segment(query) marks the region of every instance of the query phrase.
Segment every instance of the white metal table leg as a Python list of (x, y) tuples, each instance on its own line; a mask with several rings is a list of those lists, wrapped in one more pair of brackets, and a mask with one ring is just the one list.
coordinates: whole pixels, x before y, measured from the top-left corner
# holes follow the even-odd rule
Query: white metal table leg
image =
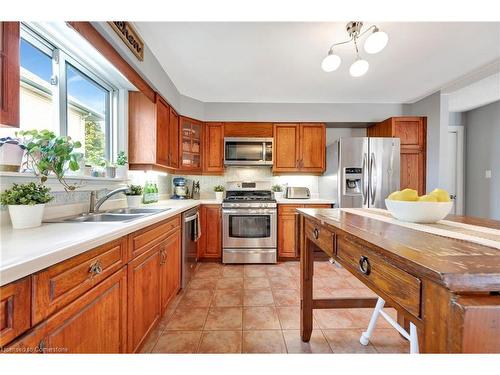
[(367, 331), (363, 332), (360, 338), (360, 343), (363, 345), (368, 345), (369, 341), (370, 338), (376, 325), (377, 320), (385, 304), (385, 301), (381, 298), (379, 297), (376, 304), (374, 311), (372, 315), (368, 326)]
[(416, 326), (412, 323), (410, 323), (410, 353), (413, 354), (418, 354), (419, 352), (419, 346), (418, 339), (417, 330)]

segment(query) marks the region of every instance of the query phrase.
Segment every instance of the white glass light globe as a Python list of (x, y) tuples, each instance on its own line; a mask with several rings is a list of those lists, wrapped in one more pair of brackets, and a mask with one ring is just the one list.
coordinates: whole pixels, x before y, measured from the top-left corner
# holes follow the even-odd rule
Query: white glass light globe
[(355, 77), (359, 77), (365, 75), (369, 68), (369, 63), (365, 60), (361, 59), (357, 59), (350, 67), (349, 71), (351, 76)]
[(364, 48), (367, 53), (371, 54), (375, 54), (383, 50), (387, 44), (388, 42), (388, 36), (385, 32), (381, 31), (377, 31), (369, 35), (364, 44)]
[(323, 60), (321, 65), (322, 69), (326, 72), (330, 72), (335, 71), (339, 67), (341, 63), (341, 59), (338, 55), (332, 54), (328, 54)]

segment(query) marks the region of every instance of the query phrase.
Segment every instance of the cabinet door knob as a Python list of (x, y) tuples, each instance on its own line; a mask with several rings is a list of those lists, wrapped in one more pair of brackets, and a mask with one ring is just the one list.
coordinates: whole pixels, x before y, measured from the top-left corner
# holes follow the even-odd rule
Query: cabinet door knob
[(369, 275), (371, 272), (371, 266), (369, 261), (367, 257), (365, 256), (361, 256), (359, 260), (359, 268), (362, 273), (366, 275)]
[(314, 228), (313, 233), (313, 237), (316, 239), (320, 238), (319, 237), (319, 232), (318, 228)]

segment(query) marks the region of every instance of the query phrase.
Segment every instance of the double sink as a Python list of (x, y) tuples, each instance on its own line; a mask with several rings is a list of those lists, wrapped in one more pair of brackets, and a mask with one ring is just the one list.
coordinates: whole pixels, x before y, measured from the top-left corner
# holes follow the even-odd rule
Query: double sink
[(84, 213), (77, 215), (68, 217), (58, 218), (47, 220), (44, 222), (57, 223), (69, 223), (92, 222), (128, 222), (139, 219), (143, 217), (152, 215), (170, 210), (172, 208), (164, 208), (160, 209), (154, 208), (121, 208), (95, 213)]

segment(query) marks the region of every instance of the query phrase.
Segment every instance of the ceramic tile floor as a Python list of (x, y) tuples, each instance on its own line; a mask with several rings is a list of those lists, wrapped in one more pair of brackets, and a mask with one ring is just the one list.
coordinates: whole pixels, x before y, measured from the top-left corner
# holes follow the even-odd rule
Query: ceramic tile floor
[[(314, 310), (314, 329), (309, 343), (304, 343), (300, 340), (299, 325), (299, 308), (300, 304), (299, 289), (299, 262), (285, 262), (274, 265), (225, 265), (214, 263), (201, 263), (188, 287), (180, 293), (170, 305), (155, 330), (149, 335), (142, 352), (163, 353), (409, 353), (409, 344), (381, 318), (378, 323), (370, 345), (362, 346), (359, 342), (360, 333), (367, 327), (372, 309)], [(314, 273), (314, 298), (368, 296), (375, 296), (372, 292), (346, 271), (327, 262), (316, 262)], [(395, 317), (395, 310), (386, 310)]]

